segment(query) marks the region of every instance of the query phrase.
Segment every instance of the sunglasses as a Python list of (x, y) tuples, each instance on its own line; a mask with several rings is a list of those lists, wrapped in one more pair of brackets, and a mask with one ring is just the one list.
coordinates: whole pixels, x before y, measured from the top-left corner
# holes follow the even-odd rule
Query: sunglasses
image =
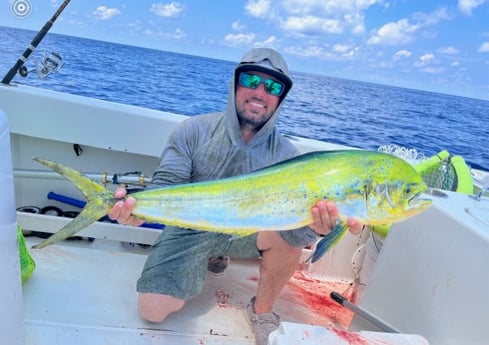
[(284, 83), (270, 79), (266, 79), (258, 75), (245, 72), (241, 72), (239, 76), (239, 83), (240, 85), (250, 89), (257, 89), (262, 82), (265, 90), (269, 95), (280, 96), (283, 92), (285, 88)]

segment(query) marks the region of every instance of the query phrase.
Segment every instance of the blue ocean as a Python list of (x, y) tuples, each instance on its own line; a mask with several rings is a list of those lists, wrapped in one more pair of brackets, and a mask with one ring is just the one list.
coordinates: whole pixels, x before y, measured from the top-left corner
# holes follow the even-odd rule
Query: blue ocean
[[(391, 144), (414, 149), (426, 156), (431, 156), (444, 149), (455, 155), (461, 155), (471, 167), (489, 170), (489, 101), (329, 77), (292, 71), (294, 86), (286, 101), (279, 124), (282, 133), (375, 150), (380, 146)], [(62, 56), (65, 64), (59, 72), (41, 81), (33, 71), (25, 79), (17, 75), (13, 82), (112, 101), (194, 116), (193, 115), (224, 110), (228, 87), (235, 62), (207, 58), (48, 33), (26, 64), (29, 69), (34, 69), (34, 60), (40, 60), (44, 54), (54, 51)], [(0, 73), (2, 78), (19, 58), (35, 36), (37, 32), (10, 28), (0, 27)]]

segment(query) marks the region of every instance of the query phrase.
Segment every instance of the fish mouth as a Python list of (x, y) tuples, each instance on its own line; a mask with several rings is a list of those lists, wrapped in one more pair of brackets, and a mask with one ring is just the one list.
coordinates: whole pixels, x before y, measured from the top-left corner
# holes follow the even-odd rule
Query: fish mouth
[(427, 190), (422, 190), (418, 192), (418, 193), (414, 195), (408, 200), (408, 204), (409, 208), (413, 210), (415, 209), (419, 210), (423, 210), (430, 206), (432, 204), (432, 200), (430, 199), (421, 197), (421, 194), (422, 195), (428, 192), (432, 188), (428, 188)]

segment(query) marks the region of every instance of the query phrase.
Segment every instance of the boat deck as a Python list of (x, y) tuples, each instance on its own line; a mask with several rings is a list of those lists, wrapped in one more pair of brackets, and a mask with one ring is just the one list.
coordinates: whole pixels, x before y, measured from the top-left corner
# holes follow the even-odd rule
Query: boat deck
[[(39, 345), (74, 344), (183, 344), (253, 344), (252, 335), (244, 316), (243, 309), (255, 291), (258, 278), (258, 260), (233, 260), (222, 276), (209, 275), (203, 292), (189, 303), (179, 312), (172, 315), (162, 324), (148, 323), (140, 319), (137, 312), (135, 285), (147, 254), (147, 250), (131, 247), (121, 242), (96, 240), (92, 243), (85, 241), (65, 241), (40, 250), (30, 250), (36, 264), (36, 271), (23, 287), (26, 331), (26, 343)], [(352, 313), (329, 299), (329, 293), (333, 289), (342, 293), (352, 290), (348, 282), (329, 282), (311, 278), (303, 271), (297, 271), (276, 305), (276, 312), (282, 315), (282, 321), (346, 328), (351, 323)], [(29, 247), (41, 240), (35, 237), (26, 238)]]

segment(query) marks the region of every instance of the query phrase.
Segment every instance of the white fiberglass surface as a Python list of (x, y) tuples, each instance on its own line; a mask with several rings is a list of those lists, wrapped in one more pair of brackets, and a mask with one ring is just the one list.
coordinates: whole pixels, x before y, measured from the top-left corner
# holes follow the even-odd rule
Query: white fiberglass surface
[[(142, 321), (138, 316), (136, 304), (136, 281), (144, 263), (147, 251), (130, 249), (118, 243), (107, 245), (97, 239), (93, 244), (65, 242), (39, 250), (30, 250), (37, 264), (34, 274), (23, 287), (26, 328), (26, 341), (30, 344), (75, 344), (80, 343), (105, 344), (110, 340), (118, 344), (152, 344), (158, 341), (173, 341), (180, 344), (252, 344), (252, 335), (243, 313), (244, 308), (255, 291), (258, 279), (258, 260), (231, 260), (230, 266), (222, 276), (209, 275), (203, 292), (185, 306), (183, 310), (170, 316), (166, 321), (160, 324), (153, 324)], [(350, 323), (352, 316), (350, 312), (330, 300), (329, 293), (332, 289), (343, 293), (349, 286), (349, 282), (330, 282), (307, 276), (307, 271), (297, 271), (276, 305), (276, 312), (282, 315), (282, 321), (296, 322), (344, 328)], [(29, 247), (40, 240), (27, 238)]]

